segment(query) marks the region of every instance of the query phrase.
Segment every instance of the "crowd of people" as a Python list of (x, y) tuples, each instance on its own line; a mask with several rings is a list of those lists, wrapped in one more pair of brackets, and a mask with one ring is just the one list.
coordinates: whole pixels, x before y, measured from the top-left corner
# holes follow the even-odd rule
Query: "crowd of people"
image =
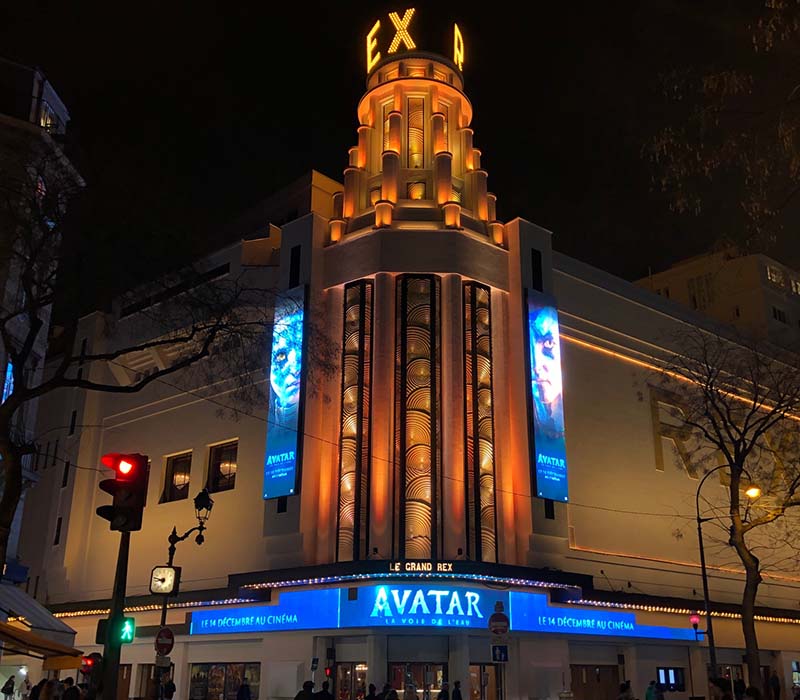
[[(314, 682), (309, 680), (304, 682), (302, 688), (296, 695), (294, 700), (334, 700), (334, 695), (329, 691), (330, 686), (329, 681), (323, 681), (321, 691), (314, 692)], [(398, 691), (389, 683), (384, 684), (382, 691), (378, 694), (376, 684), (370, 683), (368, 687), (368, 691), (365, 696), (365, 700), (399, 700)], [(435, 700), (462, 700), (461, 684), (458, 680), (453, 683), (453, 689), (451, 694), (447, 680), (443, 684)], [(404, 700), (413, 700), (417, 695), (416, 687), (410, 681), (406, 686), (404, 694)], [(423, 691), (423, 700), (430, 700), (430, 689), (427, 685)]]
[[(796, 686), (792, 688), (791, 698), (783, 698), (781, 684), (777, 673), (774, 669), (767, 682), (768, 691), (765, 696), (756, 686), (747, 686), (741, 678), (734, 679), (726, 678), (709, 678), (709, 686), (712, 700), (800, 700), (800, 687)], [(651, 680), (645, 691), (644, 700), (665, 700), (665, 693), (668, 689), (664, 685)], [(637, 700), (632, 690), (630, 681), (625, 681), (620, 684), (617, 700)]]
[(84, 683), (76, 683), (74, 677), (69, 677), (62, 679), (43, 679), (34, 685), (25, 677), (17, 687), (15, 675), (11, 675), (0, 690), (5, 700), (56, 700), (88, 700), (88, 686)]

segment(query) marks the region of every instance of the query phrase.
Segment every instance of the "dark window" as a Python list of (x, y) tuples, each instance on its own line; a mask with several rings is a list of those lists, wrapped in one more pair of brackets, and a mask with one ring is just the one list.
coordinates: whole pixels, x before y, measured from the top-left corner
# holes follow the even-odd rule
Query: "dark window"
[(62, 517), (58, 517), (56, 526), (54, 539), (53, 544), (54, 546), (59, 544), (60, 542), (62, 523)]
[(685, 692), (685, 673), (683, 668), (677, 667), (657, 667), (657, 683), (661, 685), (664, 689), (670, 692)]
[(191, 464), (191, 452), (187, 452), (179, 455), (172, 456), (167, 458), (164, 487), (160, 501), (161, 503), (182, 500), (188, 498)]
[(542, 258), (541, 250), (535, 249), (531, 249), (531, 261), (532, 265), (531, 280), (531, 284), (532, 288), (538, 291), (543, 291), (543, 281)]
[(69, 431), (68, 435), (73, 435), (75, 431), (77, 415), (77, 410), (73, 410), (71, 414), (70, 420)]
[(773, 306), (772, 309), (773, 318), (778, 321), (785, 324), (787, 323), (787, 319), (786, 314), (783, 310)]
[(48, 464), (50, 449), (50, 443), (48, 442), (47, 441), (44, 456), (43, 464), (43, 468), (47, 468)]
[(237, 467), (238, 440), (212, 447), (210, 451), (208, 484), (207, 488), (211, 493), (234, 489)]
[(544, 508), (545, 518), (552, 520), (555, 520), (555, 516), (554, 501), (551, 499), (544, 499)]
[(56, 465), (58, 449), (59, 439), (58, 441), (58, 437), (55, 442), (52, 458), (51, 466), (55, 466)]
[(35, 457), (33, 468), (34, 471), (38, 471), (41, 454), (41, 446), (37, 444), (36, 448)]
[(301, 245), (293, 246), (290, 253), (289, 284), (289, 289), (294, 288), (300, 284), (300, 273), (301, 251)]
[(738, 319), (741, 315), (740, 308), (738, 305), (734, 307), (734, 318)]
[(62, 481), (61, 488), (65, 488), (68, 484), (69, 476), (71, 465), (70, 460), (65, 460), (63, 473), (62, 477)]

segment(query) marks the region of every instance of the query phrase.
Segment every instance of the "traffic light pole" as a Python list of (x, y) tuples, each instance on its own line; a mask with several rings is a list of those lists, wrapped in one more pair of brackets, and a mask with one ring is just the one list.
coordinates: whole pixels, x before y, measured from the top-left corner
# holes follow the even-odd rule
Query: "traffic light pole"
[(121, 651), (121, 642), (113, 632), (121, 623), (124, 616), (124, 611), (130, 543), (130, 532), (124, 531), (121, 535), (109, 621), (106, 630), (106, 637), (104, 641), (102, 686), (100, 692), (101, 700), (116, 700)]

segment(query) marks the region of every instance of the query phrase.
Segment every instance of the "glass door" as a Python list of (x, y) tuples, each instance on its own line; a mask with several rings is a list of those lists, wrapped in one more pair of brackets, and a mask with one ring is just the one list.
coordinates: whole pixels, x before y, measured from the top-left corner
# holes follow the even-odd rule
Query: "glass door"
[(366, 681), (368, 666), (363, 663), (336, 663), (333, 681), (335, 686), (330, 690), (334, 696), (335, 700), (364, 700), (366, 693)]
[(479, 665), (470, 665), (469, 669), (470, 679), (470, 700), (502, 700), (501, 692), (500, 671), (498, 665), (492, 664), (483, 664)]
[(397, 692), (400, 700), (437, 700), (438, 695), (447, 679), (447, 664), (419, 663), (390, 663), (388, 681)]

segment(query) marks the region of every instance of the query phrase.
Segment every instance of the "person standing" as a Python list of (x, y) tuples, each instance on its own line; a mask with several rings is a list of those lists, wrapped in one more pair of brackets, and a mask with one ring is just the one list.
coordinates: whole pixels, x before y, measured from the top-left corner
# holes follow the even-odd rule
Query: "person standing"
[(454, 682), (454, 687), (452, 693), (451, 700), (462, 700), (461, 688), (460, 687), (461, 683), (459, 679)]
[(333, 700), (333, 696), (329, 689), (329, 681), (325, 680), (322, 684), (322, 689), (313, 695), (314, 700)]
[(12, 674), (7, 680), (0, 690), (4, 696), (4, 700), (13, 700), (14, 692), (15, 680), (15, 676)]
[(312, 700), (313, 696), (313, 689), (314, 685), (313, 681), (304, 681), (302, 688), (295, 696), (294, 700)]
[(368, 685), (368, 692), (366, 696), (365, 695), (365, 700), (377, 700), (376, 690), (378, 690), (373, 682)]
[(251, 700), (251, 694), (250, 687), (248, 683), (247, 678), (243, 678), (243, 679), (237, 692), (236, 700)]
[(780, 679), (778, 676), (777, 672), (774, 668), (769, 679), (769, 686), (772, 697), (772, 700), (780, 700), (781, 694), (781, 686)]
[(442, 688), (437, 697), (437, 700), (449, 700), (449, 685), (446, 681), (442, 683)]
[(64, 687), (65, 689), (62, 695), (62, 700), (80, 700), (80, 692), (76, 685), (75, 685), (73, 677), (67, 677), (64, 681)]
[(645, 695), (645, 700), (655, 700), (656, 690), (656, 680), (651, 680), (646, 690)]

